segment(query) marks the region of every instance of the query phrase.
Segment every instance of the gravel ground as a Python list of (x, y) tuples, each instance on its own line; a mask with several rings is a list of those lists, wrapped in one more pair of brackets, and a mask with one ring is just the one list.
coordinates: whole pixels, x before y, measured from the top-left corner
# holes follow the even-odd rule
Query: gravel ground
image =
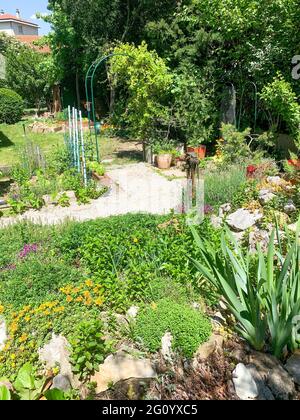
[(44, 207), (40, 211), (30, 210), (19, 216), (0, 219), (0, 227), (4, 227), (18, 222), (24, 220), (39, 224), (48, 225), (61, 223), (67, 220), (82, 221), (115, 215), (119, 215), (128, 213), (145, 212), (153, 214), (166, 214), (173, 210), (180, 211), (181, 207), (182, 193), (182, 188), (185, 182), (185, 179), (176, 179), (171, 181), (160, 175), (150, 166), (144, 163), (138, 163), (108, 170), (107, 175), (112, 179), (112, 185), (110, 191), (103, 196), (87, 205), (79, 205), (75, 202), (71, 202), (70, 207), (64, 208), (51, 205)]

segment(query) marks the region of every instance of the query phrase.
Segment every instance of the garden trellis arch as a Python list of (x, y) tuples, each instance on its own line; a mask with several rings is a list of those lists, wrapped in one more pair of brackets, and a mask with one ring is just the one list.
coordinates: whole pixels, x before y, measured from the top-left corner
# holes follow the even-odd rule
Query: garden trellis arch
[(89, 128), (91, 132), (91, 123), (93, 120), (94, 130), (95, 143), (96, 151), (97, 161), (100, 162), (99, 146), (98, 141), (98, 135), (96, 123), (95, 97), (94, 94), (94, 80), (97, 69), (108, 60), (113, 57), (118, 56), (124, 56), (133, 59), (130, 55), (123, 53), (112, 53), (94, 61), (87, 71), (85, 79), (85, 84), (87, 107)]

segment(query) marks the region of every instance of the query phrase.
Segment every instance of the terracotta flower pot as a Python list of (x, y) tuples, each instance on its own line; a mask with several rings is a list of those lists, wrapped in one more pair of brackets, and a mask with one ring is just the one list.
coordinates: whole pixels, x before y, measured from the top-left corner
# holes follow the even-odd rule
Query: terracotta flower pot
[(188, 152), (196, 153), (199, 159), (204, 159), (206, 155), (206, 146), (204, 145), (200, 145), (197, 147), (192, 147), (188, 146), (187, 149)]
[(172, 155), (170, 154), (159, 154), (156, 159), (157, 161), (157, 165), (159, 169), (168, 169), (171, 167), (172, 159)]
[(288, 159), (288, 163), (291, 167), (292, 166), (298, 170), (300, 169), (300, 160), (298, 159), (299, 160), (294, 159), (290, 159), (289, 161)]

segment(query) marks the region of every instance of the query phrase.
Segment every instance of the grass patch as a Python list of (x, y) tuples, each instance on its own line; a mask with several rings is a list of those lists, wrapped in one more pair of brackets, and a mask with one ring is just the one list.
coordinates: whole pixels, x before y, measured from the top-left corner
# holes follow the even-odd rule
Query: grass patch
[(33, 133), (29, 131), (28, 127), (29, 121), (23, 121), (14, 125), (0, 124), (0, 165), (7, 166), (13, 165), (19, 161), (19, 151), (26, 145), (26, 138), (24, 135), (23, 124), (25, 124), (27, 138), (39, 146), (44, 153), (47, 154), (55, 150), (57, 146), (63, 144), (63, 133), (51, 133), (43, 134)]

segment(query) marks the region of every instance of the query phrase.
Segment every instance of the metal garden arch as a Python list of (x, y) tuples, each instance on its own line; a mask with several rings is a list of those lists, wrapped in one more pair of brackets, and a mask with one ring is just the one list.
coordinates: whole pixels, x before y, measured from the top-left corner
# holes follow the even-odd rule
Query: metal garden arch
[(89, 124), (89, 128), (91, 131), (91, 122), (93, 119), (94, 127), (94, 131), (96, 151), (97, 161), (100, 162), (99, 148), (98, 141), (98, 136), (96, 122), (95, 98), (94, 93), (94, 80), (96, 72), (100, 65), (104, 63), (109, 59), (116, 56), (125, 56), (131, 59), (134, 59), (129, 55), (124, 53), (124, 54), (120, 53), (120, 54), (113, 53), (100, 58), (93, 62), (93, 63), (89, 68), (86, 74), (85, 81), (86, 98), (87, 102), (87, 107)]

